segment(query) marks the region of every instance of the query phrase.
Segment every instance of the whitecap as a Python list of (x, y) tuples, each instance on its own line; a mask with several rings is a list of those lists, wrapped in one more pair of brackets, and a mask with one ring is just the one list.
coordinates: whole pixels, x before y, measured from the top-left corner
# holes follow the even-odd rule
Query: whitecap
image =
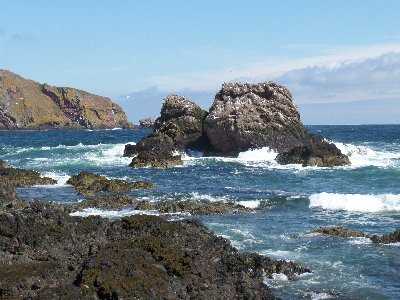
[(236, 203), (245, 207), (249, 208), (254, 209), (260, 206), (261, 200), (244, 200), (240, 201), (237, 201)]
[(365, 195), (357, 194), (348, 194), (328, 193), (324, 192), (322, 193), (314, 194), (309, 197), (310, 201), (309, 208), (314, 208), (319, 207), (324, 209), (366, 212), (397, 211), (400, 211), (400, 195), (390, 194), (371, 195), (369, 194)]
[(368, 147), (357, 145), (348, 144), (336, 142), (334, 144), (340, 149), (342, 153), (348, 156), (351, 163), (350, 168), (355, 168), (371, 166), (380, 167), (387, 167), (396, 165), (396, 160), (400, 159), (400, 153), (384, 151), (380, 151), (374, 150)]
[[(74, 216), (84, 217), (93, 216), (100, 216), (104, 218), (108, 218), (113, 219), (120, 218), (128, 216), (137, 215), (157, 215), (155, 216), (164, 215), (168, 213), (163, 213), (155, 210), (138, 210), (132, 209), (110, 210), (105, 210), (94, 208), (87, 208), (80, 211), (74, 212), (69, 215)], [(186, 213), (181, 213), (177, 212), (179, 213), (169, 213), (167, 214), (170, 215), (190, 215)]]

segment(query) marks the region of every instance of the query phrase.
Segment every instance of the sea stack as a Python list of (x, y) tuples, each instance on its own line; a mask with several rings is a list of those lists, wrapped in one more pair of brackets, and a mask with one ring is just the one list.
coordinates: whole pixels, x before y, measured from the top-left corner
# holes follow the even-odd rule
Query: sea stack
[(195, 104), (184, 97), (173, 95), (166, 98), (161, 111), (161, 117), (156, 120), (154, 132), (143, 139), (136, 145), (125, 145), (125, 156), (133, 156), (131, 167), (171, 167), (182, 163), (180, 154), (191, 149), (201, 151), (207, 156), (225, 156), (236, 157), (240, 152), (252, 149), (267, 147), (278, 153), (277, 162), (281, 164), (288, 164), (293, 163), (308, 166), (330, 167), (350, 164), (349, 159), (332, 143), (327, 142), (323, 138), (310, 133), (301, 122), (299, 112), (293, 101), (292, 96), (287, 88), (270, 81), (265, 83), (251, 84), (233, 83), (223, 84), (221, 89), (216, 95), (213, 103), (208, 113)]

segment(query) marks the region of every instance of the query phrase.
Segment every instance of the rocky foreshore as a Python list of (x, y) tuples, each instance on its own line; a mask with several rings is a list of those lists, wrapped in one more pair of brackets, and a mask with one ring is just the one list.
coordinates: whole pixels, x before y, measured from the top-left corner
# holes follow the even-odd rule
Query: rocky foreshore
[[(24, 170), (19, 181), (3, 181), (8, 175), (1, 175), (0, 190), (0, 299), (26, 298), (53, 299), (236, 299), (276, 299), (264, 281), (275, 273), (283, 273), (291, 279), (310, 270), (291, 262), (275, 260), (257, 254), (240, 252), (232, 246), (228, 240), (217, 236), (196, 220), (171, 221), (158, 216), (138, 215), (112, 220), (94, 216), (84, 217), (71, 216), (70, 212), (89, 207), (112, 208), (136, 205), (138, 209), (159, 209), (167, 212), (190, 211), (194, 213), (229, 213), (233, 208), (228, 204), (217, 203), (207, 208), (190, 203), (178, 204), (153, 204), (146, 202), (137, 203), (133, 198), (115, 191), (110, 192), (107, 183), (115, 183), (96, 174), (83, 172), (71, 178), (80, 192), (87, 195), (86, 199), (76, 204), (70, 205), (20, 200), (15, 192), (15, 186), (30, 186), (34, 181), (22, 178), (31, 176), (31, 171)], [(87, 183), (91, 180), (98, 181), (91, 190), (78, 183)], [(13, 169), (1, 160), (0, 170)], [(127, 183), (119, 182), (118, 187), (125, 187)], [(109, 194), (97, 194), (105, 189)]]
[(133, 157), (130, 166), (138, 168), (145, 167), (167, 168), (182, 164), (182, 156), (185, 152), (194, 151), (201, 151), (207, 156), (236, 156), (242, 151), (267, 147), (279, 153), (276, 161), (281, 164), (289, 164), (294, 163), (309, 166), (327, 167), (349, 165), (350, 161), (334, 144), (326, 141), (321, 137), (311, 134), (304, 126), (301, 121), (299, 112), (293, 101), (292, 96), (287, 88), (272, 82), (252, 84), (228, 83), (223, 85), (221, 89), (216, 95), (213, 103), (208, 112), (203, 110), (193, 102), (184, 97), (173, 95), (166, 97), (163, 104), (160, 117), (156, 120), (153, 132), (135, 145), (126, 145), (124, 155)]

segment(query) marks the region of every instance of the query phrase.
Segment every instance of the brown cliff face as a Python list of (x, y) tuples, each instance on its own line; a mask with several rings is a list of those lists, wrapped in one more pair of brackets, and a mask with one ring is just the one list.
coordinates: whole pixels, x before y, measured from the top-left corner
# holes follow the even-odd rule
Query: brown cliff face
[(40, 84), (34, 81), (25, 79), (9, 71), (0, 70), (0, 129), (86, 129), (103, 129), (120, 127), (127, 128), (131, 126), (123, 110), (108, 98), (95, 95), (77, 89), (62, 87), (55, 87), (44, 84)]

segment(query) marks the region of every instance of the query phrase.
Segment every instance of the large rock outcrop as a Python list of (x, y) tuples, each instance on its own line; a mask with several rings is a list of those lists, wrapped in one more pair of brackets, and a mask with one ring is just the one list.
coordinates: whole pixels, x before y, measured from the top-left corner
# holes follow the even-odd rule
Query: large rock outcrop
[(253, 148), (259, 148), (267, 146), (279, 152), (286, 151), (303, 144), (308, 137), (308, 133), (301, 122), (299, 113), (293, 102), (291, 93), (284, 87), (271, 82), (266, 83), (252, 84), (227, 83), (223, 85), (222, 88), (216, 96), (214, 102), (204, 123), (204, 128), (210, 142), (214, 149), (225, 154), (233, 154)]
[(322, 138), (309, 133), (300, 120), (300, 114), (292, 99), (290, 92), (284, 87), (273, 82), (252, 84), (229, 83), (223, 85), (221, 90), (217, 94), (208, 114), (195, 104), (183, 97), (173, 95), (166, 98), (161, 111), (161, 117), (156, 120), (154, 132), (143, 139), (136, 145), (125, 145), (125, 156), (133, 156), (131, 167), (171, 167), (182, 163), (180, 153), (189, 150), (198, 150), (209, 156), (213, 155), (224, 156), (237, 156), (240, 152), (252, 149), (267, 147), (280, 153), (276, 161), (282, 164), (294, 163), (299, 164), (326, 167), (350, 164), (348, 157), (342, 153), (333, 143), (328, 143)]
[(108, 98), (95, 95), (77, 89), (62, 87), (56, 87), (45, 84), (40, 84), (31, 80), (25, 79), (9, 71), (0, 70), (0, 129), (80, 129), (84, 128), (95, 129), (102, 129), (119, 127), (126, 128), (130, 127), (132, 124), (128, 122), (125, 114), (121, 107), (114, 103)]
[(182, 164), (181, 153), (187, 149), (198, 150), (203, 148), (207, 143), (207, 139), (204, 134), (203, 129), (203, 122), (207, 115), (207, 112), (203, 110), (197, 105), (184, 97), (174, 95), (170, 95), (164, 99), (160, 117), (155, 122), (155, 127), (153, 133), (142, 139), (137, 145), (126, 145), (124, 155), (134, 157), (131, 164), (132, 167), (156, 167), (160, 168), (171, 167)]

